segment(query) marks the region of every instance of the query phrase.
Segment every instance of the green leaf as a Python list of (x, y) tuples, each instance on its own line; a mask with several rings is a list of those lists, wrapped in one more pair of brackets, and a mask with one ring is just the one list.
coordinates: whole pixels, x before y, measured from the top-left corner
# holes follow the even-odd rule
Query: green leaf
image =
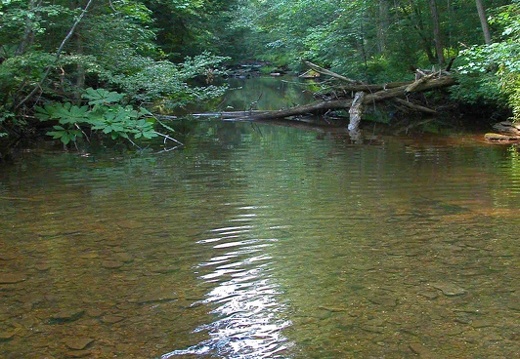
[(154, 131), (147, 131), (142, 133), (143, 137), (147, 139), (151, 139), (156, 137), (158, 136), (156, 132)]
[(85, 92), (82, 97), (88, 100), (90, 105), (107, 104), (116, 103), (120, 101), (125, 95), (115, 92), (111, 92), (101, 88), (99, 89), (87, 88)]
[(66, 145), (72, 141), (76, 141), (77, 137), (81, 137), (82, 135), (81, 131), (79, 130), (67, 130), (60, 126), (53, 126), (53, 128), (57, 131), (50, 131), (45, 134), (52, 136), (54, 140), (55, 139), (60, 139), (61, 142), (65, 145)]
[(72, 124), (77, 123), (84, 122), (88, 120), (88, 112), (89, 110), (87, 106), (83, 106), (79, 107), (68, 102), (64, 103), (54, 103), (46, 105), (42, 108), (37, 106), (35, 115), (41, 120), (39, 121), (58, 120), (62, 124)]

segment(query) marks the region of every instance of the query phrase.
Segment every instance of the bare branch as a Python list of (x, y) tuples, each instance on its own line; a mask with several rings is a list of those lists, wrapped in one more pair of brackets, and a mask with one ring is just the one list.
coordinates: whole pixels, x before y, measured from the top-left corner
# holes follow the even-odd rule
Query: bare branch
[(54, 65), (58, 62), (62, 52), (65, 45), (72, 36), (74, 34), (75, 30), (87, 12), (94, 0), (89, 0), (85, 7), (81, 13), (75, 21), (68, 33), (62, 41), (55, 55), (55, 59), (52, 65), (48, 65), (44, 74), (43, 75), (41, 80), (37, 83), (32, 91), (19, 103), (15, 106), (15, 110), (22, 106), (26, 102), (39, 90), (50, 73)]

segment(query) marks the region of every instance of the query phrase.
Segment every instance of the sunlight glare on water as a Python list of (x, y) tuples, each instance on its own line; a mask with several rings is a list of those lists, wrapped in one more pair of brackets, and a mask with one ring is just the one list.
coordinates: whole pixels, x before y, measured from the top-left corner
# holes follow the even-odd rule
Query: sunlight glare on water
[(243, 212), (229, 222), (243, 221), (247, 218), (248, 224), (213, 229), (209, 231), (211, 238), (201, 239), (197, 243), (210, 246), (215, 252), (213, 257), (197, 266), (201, 281), (215, 283), (216, 287), (207, 294), (205, 299), (192, 305), (210, 305), (215, 308), (210, 312), (218, 318), (211, 324), (204, 324), (196, 328), (194, 332), (207, 332), (210, 338), (183, 350), (176, 350), (161, 357), (165, 359), (187, 354), (200, 355), (217, 355), (224, 358), (281, 358), (288, 345), (287, 340), (282, 334), (282, 330), (292, 324), (283, 317), (284, 306), (277, 301), (279, 287), (270, 272), (272, 258), (269, 254), (269, 249), (277, 238), (257, 238), (258, 232), (268, 233), (268, 227), (265, 232), (253, 223), (257, 216), (256, 211), (262, 209), (252, 206), (237, 208)]
[(519, 157), (517, 148), (487, 146), (460, 138), (445, 142), (425, 139), (383, 139), (376, 145), (353, 145), (340, 133), (324, 134), (292, 128), (206, 121), (194, 123), (185, 148), (172, 153), (127, 155), (29, 152), (0, 172), (0, 356), (7, 359), (39, 357), (144, 358), (291, 358), (519, 358), (520, 280), (518, 232), (520, 225)]

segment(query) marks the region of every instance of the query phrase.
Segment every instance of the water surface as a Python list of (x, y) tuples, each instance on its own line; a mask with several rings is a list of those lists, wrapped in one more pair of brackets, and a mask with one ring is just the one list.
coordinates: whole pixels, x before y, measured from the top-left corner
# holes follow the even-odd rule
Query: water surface
[(292, 128), (206, 121), (195, 125), (182, 150), (158, 154), (88, 154), (30, 151), (0, 172), (0, 356), (7, 358), (59, 358), (84, 356), (91, 358), (511, 358), (520, 356), (520, 279), (518, 233), (520, 226), (520, 163), (517, 148), (482, 145), (469, 138), (408, 140), (384, 139), (377, 145), (352, 145), (347, 136), (319, 134)]

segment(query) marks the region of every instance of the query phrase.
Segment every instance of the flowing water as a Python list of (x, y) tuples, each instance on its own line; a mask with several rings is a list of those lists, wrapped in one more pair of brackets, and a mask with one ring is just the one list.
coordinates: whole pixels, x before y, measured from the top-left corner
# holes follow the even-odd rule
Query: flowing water
[(516, 147), (488, 146), (468, 137), (405, 139), (383, 139), (376, 145), (352, 145), (343, 134), (323, 134), (286, 127), (205, 121), (193, 124), (183, 149), (159, 154), (67, 153), (32, 150), (0, 170), (0, 357), (5, 358), (278, 358), (510, 358), (520, 357), (520, 276), (518, 234), (520, 226), (520, 154)]

